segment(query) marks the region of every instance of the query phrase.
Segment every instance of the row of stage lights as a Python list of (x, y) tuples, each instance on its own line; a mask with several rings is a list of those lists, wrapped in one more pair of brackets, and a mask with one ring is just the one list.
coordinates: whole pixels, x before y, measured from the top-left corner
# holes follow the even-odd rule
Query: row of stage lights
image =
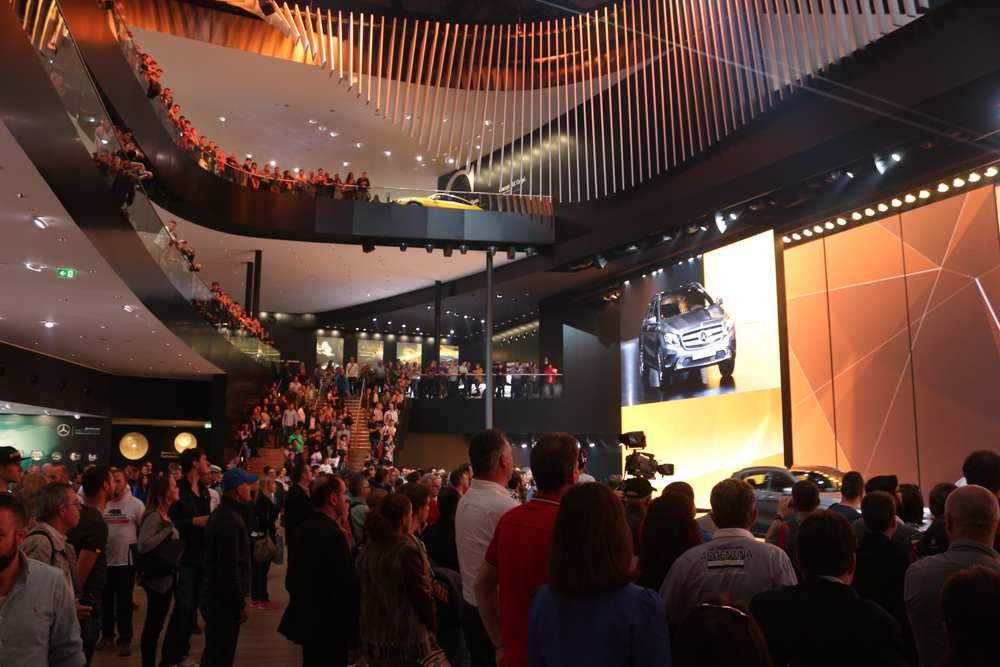
[[(931, 189), (925, 188), (913, 193), (908, 193), (901, 199), (897, 197), (892, 199), (889, 203), (880, 203), (875, 206), (852, 212), (848, 217), (839, 217), (834, 220), (808, 227), (782, 237), (784, 244), (790, 244), (802, 241), (807, 241), (812, 237), (847, 226), (851, 221), (858, 222), (868, 218), (874, 218), (878, 215), (888, 213), (891, 208), (900, 208), (905, 204), (909, 205), (928, 200), (932, 195)], [(966, 178), (956, 177), (950, 181), (943, 181), (934, 188), (937, 193), (944, 194), (948, 192), (953, 188), (961, 188), (970, 183), (977, 183), (985, 177), (977, 172), (972, 172)], [(989, 166), (984, 173), (986, 178), (995, 178), (1000, 172), (996, 166)]]

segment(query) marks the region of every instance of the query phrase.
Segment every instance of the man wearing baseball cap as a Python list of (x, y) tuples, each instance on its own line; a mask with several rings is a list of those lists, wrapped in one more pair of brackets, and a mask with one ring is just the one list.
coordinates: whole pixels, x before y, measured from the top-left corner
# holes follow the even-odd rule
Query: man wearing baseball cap
[(639, 529), (651, 502), (653, 489), (651, 484), (647, 479), (634, 478), (624, 481), (624, 497), (626, 505), (626, 518), (633, 537), (634, 553), (638, 556), (639, 544)]
[(201, 612), (205, 622), (205, 647), (200, 664), (215, 666), (233, 666), (240, 627), (248, 619), (249, 614), (245, 599), (250, 590), (251, 554), (249, 535), (242, 517), (244, 504), (251, 501), (251, 488), (258, 483), (258, 476), (249, 474), (244, 470), (235, 467), (222, 476), (222, 503), (210, 515), (205, 530), (206, 573), (202, 590)]
[(0, 481), (3, 491), (7, 491), (8, 488), (21, 481), (23, 472), (21, 462), (25, 459), (15, 447), (9, 446), (4, 446), (0, 448)]

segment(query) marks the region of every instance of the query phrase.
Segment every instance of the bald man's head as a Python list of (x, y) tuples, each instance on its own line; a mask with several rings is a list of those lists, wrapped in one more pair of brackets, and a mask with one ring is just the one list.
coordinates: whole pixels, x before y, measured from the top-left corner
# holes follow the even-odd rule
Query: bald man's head
[(973, 539), (991, 546), (1000, 521), (1000, 505), (995, 495), (985, 488), (977, 485), (967, 485), (957, 489), (948, 496), (945, 507), (946, 525), (949, 541), (957, 539)]

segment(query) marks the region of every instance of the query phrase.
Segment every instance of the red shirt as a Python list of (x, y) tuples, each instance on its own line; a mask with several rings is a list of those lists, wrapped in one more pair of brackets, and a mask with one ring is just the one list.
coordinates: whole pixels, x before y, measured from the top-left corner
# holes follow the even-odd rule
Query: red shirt
[(428, 527), (434, 524), (440, 516), (440, 512), (438, 506), (437, 500), (434, 498), (429, 499), (429, 509), (427, 521), (425, 527)]
[(501, 667), (528, 667), (528, 621), (531, 594), (539, 586), (548, 583), (547, 567), (551, 544), (551, 536), (559, 504), (559, 498), (536, 493), (530, 502), (510, 510), (499, 521), (485, 556), (485, 562), (499, 571), (499, 607), (504, 647), (504, 652)]

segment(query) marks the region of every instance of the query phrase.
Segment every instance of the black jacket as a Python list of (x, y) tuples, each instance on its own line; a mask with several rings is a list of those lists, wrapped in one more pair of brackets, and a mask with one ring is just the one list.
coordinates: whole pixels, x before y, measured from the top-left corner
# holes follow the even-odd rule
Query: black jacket
[(342, 660), (348, 650), (356, 647), (359, 629), (361, 590), (346, 539), (338, 524), (327, 514), (315, 511), (290, 542), (285, 585), (290, 599), (277, 630), (296, 644), (321, 647), (334, 658), (340, 656)]
[(904, 586), (905, 576), (910, 563), (909, 549), (899, 544), (882, 534), (868, 533), (860, 542), (856, 553), (857, 566), (852, 585), (861, 597), (876, 603), (895, 618), (900, 624), (908, 659), (915, 664), (916, 658), (916, 646), (911, 632), (904, 601)]
[(427, 555), (435, 565), (460, 572), (457, 550), (456, 529), (454, 519), (439, 517), (435, 523), (425, 529), (420, 537), (426, 548)]
[(251, 559), (250, 540), (243, 517), (244, 505), (223, 494), (220, 504), (211, 515), (205, 528), (205, 550), (206, 572), (202, 590), (203, 602), (211, 606), (217, 606), (229, 609), (238, 614), (246, 605), (245, 597), (250, 593)]
[(278, 515), (278, 509), (274, 502), (267, 496), (259, 493), (254, 502), (255, 524), (253, 532), (266, 532), (274, 540), (276, 533), (276, 522)]
[(199, 565), (203, 563), (205, 551), (205, 528), (192, 525), (192, 518), (210, 515), (211, 498), (207, 488), (199, 482), (194, 491), (187, 477), (182, 477), (177, 483), (179, 494), (179, 499), (169, 507), (168, 514), (185, 543), (181, 563)]
[(287, 543), (291, 545), (293, 536), (297, 528), (308, 520), (313, 513), (313, 507), (309, 495), (296, 483), (291, 486), (285, 500), (285, 515), (284, 523)]
[(750, 601), (750, 610), (760, 626), (767, 641), (774, 665), (808, 665), (812, 667), (852, 665), (883, 666), (906, 666), (899, 623), (874, 602), (861, 599), (852, 587), (842, 583), (817, 577), (805, 577), (802, 583), (779, 590), (767, 591), (757, 595)]

